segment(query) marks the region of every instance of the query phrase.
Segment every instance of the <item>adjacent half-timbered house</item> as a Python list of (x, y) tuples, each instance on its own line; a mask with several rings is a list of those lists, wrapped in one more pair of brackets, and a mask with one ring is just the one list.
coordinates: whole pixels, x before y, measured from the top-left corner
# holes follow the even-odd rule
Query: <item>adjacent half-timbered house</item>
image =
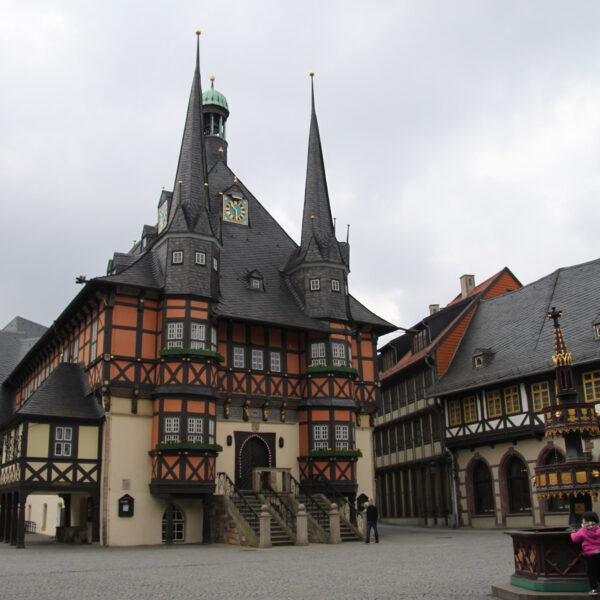
[[(369, 419), (379, 402), (376, 339), (395, 328), (368, 310), (348, 292), (349, 244), (335, 239), (313, 92), (311, 110), (305, 194), (300, 246), (291, 239), (228, 165), (226, 131), (229, 108), (226, 98), (213, 87), (202, 93), (199, 46), (173, 191), (161, 191), (156, 226), (144, 226), (141, 237), (128, 253), (114, 253), (105, 276), (85, 281), (82, 291), (11, 373), (4, 388), (5, 432), (6, 444), (0, 493), (19, 482), (18, 494), (2, 512), (7, 523), (21, 531), (24, 496), (45, 486), (90, 499), (91, 538), (108, 545), (206, 541), (210, 524), (209, 507), (215, 495), (218, 477), (239, 490), (252, 488), (254, 468), (284, 469), (304, 492), (328, 489), (353, 501), (358, 491), (373, 494), (372, 434)], [(83, 522), (70, 503), (74, 514), (65, 526), (82, 527)]]
[[(539, 499), (533, 492), (535, 468), (562, 462), (566, 459), (563, 438), (544, 438), (544, 418), (556, 403), (555, 372), (553, 362), (553, 323), (546, 318), (554, 306), (563, 312), (562, 330), (573, 358), (573, 372), (579, 398), (589, 402), (592, 411), (600, 400), (600, 259), (559, 270), (537, 281), (507, 294), (480, 302), (448, 369), (429, 393), (441, 399), (444, 407), (446, 445), (452, 456), (455, 469), (458, 516), (462, 525), (511, 527), (567, 524), (568, 502), (559, 498)], [(586, 439), (584, 448), (597, 461), (598, 444), (592, 439)]]
[(383, 517), (421, 524), (436, 525), (450, 524), (454, 522), (451, 461), (444, 445), (445, 432), (442, 407), (438, 398), (428, 395), (434, 384), (446, 371), (480, 302), (518, 288), (520, 284), (508, 268), (506, 268), (476, 287), (473, 274), (461, 276), (461, 293), (445, 307), (430, 305), (430, 314), (406, 332), (380, 349), (382, 405), (376, 415), (374, 432), (377, 490), (380, 510)]

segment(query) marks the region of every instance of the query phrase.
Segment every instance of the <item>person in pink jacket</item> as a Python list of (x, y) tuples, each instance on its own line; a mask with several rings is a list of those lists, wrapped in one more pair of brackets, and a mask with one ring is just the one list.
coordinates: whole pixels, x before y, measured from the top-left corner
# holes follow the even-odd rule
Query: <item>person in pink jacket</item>
[(598, 589), (600, 582), (600, 533), (599, 518), (596, 512), (589, 511), (582, 514), (582, 527), (577, 531), (571, 533), (572, 542), (581, 543), (584, 556), (585, 556), (587, 565), (587, 572), (591, 589), (589, 593), (592, 596), (598, 596)]

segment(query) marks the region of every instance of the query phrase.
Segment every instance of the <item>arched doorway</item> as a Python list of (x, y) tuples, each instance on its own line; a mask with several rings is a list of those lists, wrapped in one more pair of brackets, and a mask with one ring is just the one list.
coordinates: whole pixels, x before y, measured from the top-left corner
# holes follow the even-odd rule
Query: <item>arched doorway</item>
[(241, 489), (247, 490), (252, 489), (252, 473), (255, 468), (272, 466), (269, 448), (266, 443), (261, 437), (255, 435), (246, 439), (240, 449), (239, 462), (236, 485)]

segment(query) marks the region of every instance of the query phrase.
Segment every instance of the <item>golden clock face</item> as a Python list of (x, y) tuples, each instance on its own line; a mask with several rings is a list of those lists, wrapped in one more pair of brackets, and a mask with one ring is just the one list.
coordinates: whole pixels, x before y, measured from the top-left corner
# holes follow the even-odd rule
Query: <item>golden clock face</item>
[(223, 221), (239, 224), (246, 225), (248, 224), (248, 203), (246, 199), (242, 198), (236, 198), (226, 195), (225, 194), (223, 201)]

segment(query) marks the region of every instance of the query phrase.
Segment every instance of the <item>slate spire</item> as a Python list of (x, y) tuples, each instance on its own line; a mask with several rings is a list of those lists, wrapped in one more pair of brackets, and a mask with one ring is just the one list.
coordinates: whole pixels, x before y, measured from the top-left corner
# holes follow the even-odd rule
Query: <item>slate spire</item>
[[(200, 47), (199, 43), (200, 31), (197, 31), (197, 43), (196, 64), (189, 101), (174, 187), (173, 208), (171, 215), (172, 219), (177, 219), (177, 209), (182, 208), (187, 230), (214, 236), (208, 214), (210, 210), (207, 163), (204, 136), (204, 129), (202, 103), (202, 92), (200, 70)], [(179, 227), (184, 224), (178, 223)]]
[(311, 254), (313, 259), (331, 260), (337, 262), (341, 262), (338, 244), (335, 238), (334, 227), (331, 212), (322, 149), (315, 107), (313, 74), (311, 71), (311, 116), (308, 151), (304, 206), (302, 226), (300, 254), (305, 258)]

